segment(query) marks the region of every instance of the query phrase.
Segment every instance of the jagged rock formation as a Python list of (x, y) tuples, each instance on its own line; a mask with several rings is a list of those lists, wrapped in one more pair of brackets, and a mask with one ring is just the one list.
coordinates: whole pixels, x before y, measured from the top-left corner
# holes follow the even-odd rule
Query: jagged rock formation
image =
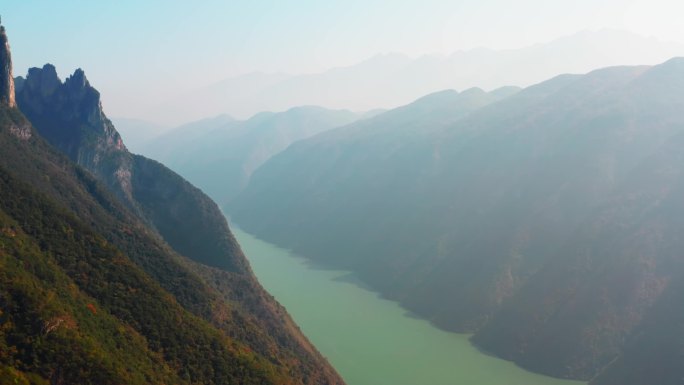
[(80, 165), (98, 174), (115, 192), (131, 209), (140, 212), (140, 208), (136, 205), (131, 189), (131, 169), (132, 159), (128, 154), (119, 134), (104, 114), (100, 100), (100, 93), (91, 86), (80, 68), (62, 84), (53, 65), (47, 64), (40, 68), (30, 68), (26, 79), (17, 77), (17, 97), (19, 106), (48, 141), (59, 148)]
[(0, 104), (10, 107), (16, 107), (15, 94), (15, 90), (14, 79), (12, 73), (12, 66), (10, 46), (9, 43), (4, 26), (0, 25)]
[[(44, 130), (46, 138), (60, 148), (70, 157), (79, 163), (90, 168), (97, 167), (104, 157), (112, 153), (121, 153), (126, 151), (120, 136), (103, 112), (99, 92), (91, 86), (82, 70), (78, 69), (62, 84), (53, 65), (47, 64), (40, 68), (30, 68), (26, 79), (17, 77), (17, 93), (20, 107), (24, 110), (31, 112), (42, 125), (52, 124), (53, 127), (61, 124), (61, 129)], [(60, 121), (51, 123), (46, 121), (56, 118)]]

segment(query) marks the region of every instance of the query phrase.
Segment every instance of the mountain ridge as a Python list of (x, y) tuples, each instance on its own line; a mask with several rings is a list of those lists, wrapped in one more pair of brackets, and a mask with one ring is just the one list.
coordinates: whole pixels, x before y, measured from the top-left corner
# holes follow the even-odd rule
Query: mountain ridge
[[(426, 55), (415, 57), (402, 54), (381, 54), (348, 66), (337, 67), (316, 73), (288, 75), (249, 74), (244, 77), (239, 76), (204, 87), (197, 87), (190, 92), (198, 98), (190, 105), (183, 96), (163, 102), (157, 109), (161, 111), (174, 110), (178, 115), (174, 122), (193, 120), (226, 112), (241, 119), (263, 110), (281, 111), (293, 106), (312, 104), (334, 109), (368, 110), (378, 108), (392, 108), (409, 103), (422, 95), (448, 88), (462, 90), (477, 86), (487, 90), (509, 85), (525, 87), (545, 80), (560, 73), (585, 73), (597, 68), (618, 65), (656, 64), (674, 56), (684, 54), (684, 46), (617, 30), (587, 31), (522, 48), (498, 50), (481, 48), (444, 55)], [(160, 115), (152, 105), (139, 114), (152, 120)], [(653, 58), (643, 63), (643, 57)], [(422, 79), (418, 83), (410, 79)]]
[(296, 141), (309, 137), (317, 133), (347, 124), (363, 117), (348, 110), (331, 110), (316, 106), (297, 106), (281, 112), (261, 112), (244, 121), (236, 120), (223, 115), (194, 122), (181, 126), (149, 142), (142, 150), (144, 154), (162, 161), (196, 184), (221, 205), (225, 205), (246, 185), (252, 173), (264, 162)]

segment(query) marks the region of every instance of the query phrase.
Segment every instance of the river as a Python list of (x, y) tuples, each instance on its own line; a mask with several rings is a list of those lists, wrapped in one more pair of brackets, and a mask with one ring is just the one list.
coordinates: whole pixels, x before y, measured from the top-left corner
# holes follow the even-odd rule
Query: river
[(428, 322), (410, 315), (395, 302), (381, 298), (378, 294), (363, 287), (351, 272), (314, 268), (303, 258), (256, 238), (233, 225), (232, 229), (262, 285), (286, 308), (305, 334), (338, 371), (349, 385), (580, 385), (586, 383), (551, 378), (526, 371), (509, 362), (482, 353), (469, 342), (468, 335), (446, 332), (435, 327)]

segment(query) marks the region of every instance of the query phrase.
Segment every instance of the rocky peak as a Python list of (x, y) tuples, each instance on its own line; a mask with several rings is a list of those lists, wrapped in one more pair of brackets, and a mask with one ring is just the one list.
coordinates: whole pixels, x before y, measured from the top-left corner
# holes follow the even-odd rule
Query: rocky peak
[[(45, 124), (38, 125), (40, 130), (50, 131), (42, 133), (49, 138), (55, 138), (57, 142), (69, 142), (64, 145), (75, 152), (85, 144), (73, 142), (82, 140), (97, 141), (99, 150), (106, 151), (121, 151), (125, 149), (120, 137), (104, 113), (101, 103), (100, 93), (90, 85), (83, 70), (79, 68), (63, 82), (59, 79), (55, 67), (51, 64), (47, 64), (40, 68), (30, 68), (27, 77), (19, 82), (20, 86), (17, 91), (18, 104), (22, 111), (32, 120), (48, 120)], [(60, 124), (50, 124), (50, 122), (63, 122)]]
[(24, 84), (25, 80), (23, 77), (19, 76), (14, 78), (15, 88), (15, 94), (19, 92), (22, 88)]
[(14, 83), (14, 79), (12, 73), (12, 66), (10, 46), (9, 43), (4, 26), (0, 25), (0, 104), (6, 105), (10, 107), (16, 107)]
[(55, 67), (51, 64), (45, 64), (42, 69), (40, 68), (30, 68), (26, 79), (18, 78), (17, 84), (19, 84), (16, 90), (18, 94), (23, 91), (24, 87), (29, 88), (32, 92), (40, 94), (43, 98), (47, 98), (54, 94), (54, 93), (62, 84), (57, 74)]
[(131, 156), (126, 149), (119, 134), (103, 111), (99, 92), (90, 85), (82, 69), (78, 69), (62, 83), (53, 64), (47, 64), (40, 68), (31, 68), (26, 78), (20, 81), (17, 90), (17, 104), (41, 135), (53, 145), (65, 153), (74, 161), (104, 179), (125, 202), (132, 202), (131, 191)]
[(79, 106), (80, 110), (74, 112), (80, 114), (79, 120), (85, 120), (93, 127), (101, 128), (105, 134), (109, 135), (114, 134), (118, 135), (104, 114), (99, 91), (92, 87), (87, 79), (83, 70), (79, 68), (65, 81), (64, 85), (68, 98), (73, 101), (73, 106)]
[(79, 67), (65, 82), (68, 88), (74, 91), (82, 91), (91, 88), (83, 70)]

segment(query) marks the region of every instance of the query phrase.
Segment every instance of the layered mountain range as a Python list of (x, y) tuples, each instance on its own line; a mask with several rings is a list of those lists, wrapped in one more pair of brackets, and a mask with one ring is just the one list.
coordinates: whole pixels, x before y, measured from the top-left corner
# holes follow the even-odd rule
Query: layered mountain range
[(682, 142), (684, 135), (684, 59), (673, 59), (657, 66), (612, 67), (581, 75), (563, 75), (521, 90), (446, 92), (434, 94), (398, 109), (297, 142), (265, 163), (253, 175), (247, 187), (230, 205), (231, 216), (241, 227), (262, 238), (329, 265), (352, 269), (374, 288), (445, 329), (473, 333), (473, 342), (484, 350), (535, 371), (559, 377), (589, 380), (591, 384), (679, 384), (683, 376), (684, 342), (681, 307), (684, 272), (681, 243), (684, 176)]
[(0, 382), (26, 384), (146, 384), (150, 383), (197, 384), (343, 384), (342, 380), (301, 333), (285, 311), (257, 282), (219, 209), (206, 195), (160, 163), (129, 153), (115, 129), (103, 112), (98, 92), (91, 86), (80, 69), (63, 83), (51, 65), (30, 70), (27, 78), (17, 78), (15, 96), (9, 46), (4, 28), (0, 27), (0, 165)]
[[(521, 48), (500, 50), (480, 48), (446, 54), (431, 54), (414, 57), (399, 53), (379, 54), (360, 62), (319, 72), (291, 75), (279, 73), (252, 73), (231, 78), (209, 85), (182, 92), (157, 106), (150, 102), (159, 102), (160, 98), (152, 98), (138, 106), (129, 106), (126, 113), (165, 123), (193, 120), (224, 113), (241, 118), (263, 111), (279, 111), (302, 105), (318, 105), (333, 109), (347, 109), (362, 111), (377, 108), (393, 108), (410, 102), (423, 95), (447, 88), (462, 89), (477, 87), (489, 90), (509, 85), (529, 86), (561, 73), (585, 73), (597, 68), (618, 65), (647, 63), (654, 64), (684, 53), (684, 46), (619, 30), (583, 31), (550, 41)], [(194, 97), (187, 98), (189, 91)]]
[(141, 147), (141, 152), (147, 156), (160, 160), (199, 187), (216, 201), (220, 205), (224, 205), (236, 196), (246, 185), (252, 173), (267, 160), (295, 142), (339, 126), (345, 125), (369, 115), (343, 110), (333, 110), (312, 106), (301, 106), (281, 112), (262, 112), (245, 121), (236, 120), (227, 115), (223, 115), (183, 125), (149, 141)]

